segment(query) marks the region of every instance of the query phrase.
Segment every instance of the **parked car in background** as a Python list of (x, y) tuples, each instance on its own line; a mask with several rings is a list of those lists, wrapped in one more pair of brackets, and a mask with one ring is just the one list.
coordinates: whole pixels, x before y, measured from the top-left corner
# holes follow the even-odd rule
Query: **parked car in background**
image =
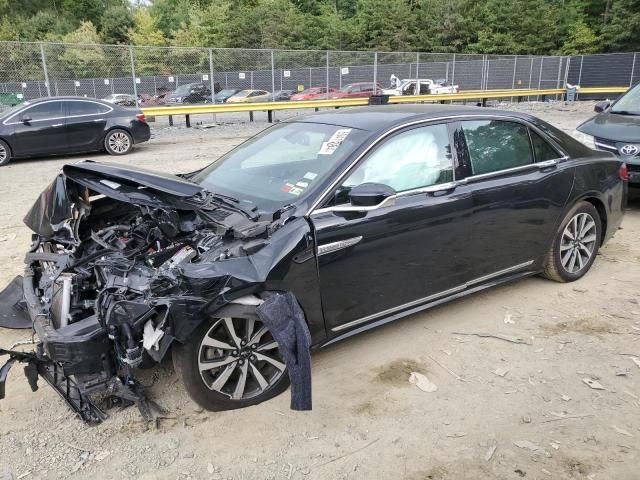
[(292, 95), (294, 95), (296, 91), (292, 90), (288, 90), (284, 89), (286, 90), (277, 90), (273, 93), (272, 97), (274, 101), (287, 101), (291, 99)]
[[(196, 82), (179, 86), (171, 93), (166, 98), (166, 104), (182, 104), (205, 103), (207, 99), (211, 97), (212, 92), (211, 92), (209, 83)], [(218, 92), (221, 90), (220, 86), (216, 83), (213, 88)]]
[(367, 98), (373, 95), (375, 91), (380, 92), (384, 89), (379, 84), (375, 84), (372, 82), (359, 82), (355, 83), (352, 83), (342, 87), (341, 89), (329, 95), (333, 99), (348, 98)]
[(337, 92), (337, 89), (332, 87), (312, 87), (302, 91), (291, 96), (290, 101), (301, 101), (319, 99), (325, 99), (329, 98), (327, 94), (333, 94)]
[[(404, 79), (400, 81), (398, 87), (394, 88), (383, 89), (381, 94), (393, 96), (414, 95), (418, 94), (422, 95), (433, 94), (437, 94), (458, 93), (459, 89), (458, 85), (451, 85), (444, 79), (434, 81), (434, 80), (425, 78), (423, 79)], [(416, 84), (419, 84), (419, 91), (416, 93)]]
[(261, 90), (247, 89), (248, 90), (243, 90), (232, 96), (227, 99), (226, 103), (250, 103), (256, 101), (268, 101), (271, 95), (271, 93), (265, 90)]
[[(25, 277), (15, 280), (28, 306), (17, 312), (34, 326), (38, 371), (86, 421), (100, 421), (105, 415), (91, 402), (91, 396), (116, 395), (145, 406), (135, 379), (137, 366), (150, 366), (172, 355), (176, 374), (193, 400), (208, 410), (228, 410), (258, 404), (283, 392), (289, 384), (288, 366), (295, 366), (294, 382), (307, 375), (297, 334), (315, 349), (429, 308), (503, 284), (539, 274), (556, 282), (572, 282), (584, 276), (598, 257), (598, 249), (615, 234), (622, 220), (627, 194), (625, 163), (609, 154), (591, 150), (549, 124), (521, 112), (438, 105), (391, 105), (346, 109), (285, 121), (265, 130), (194, 174), (175, 175), (116, 164), (87, 162), (65, 165), (61, 175), (39, 198), (24, 222), (33, 230), (33, 247), (25, 253)], [(279, 310), (278, 331), (272, 332), (260, 305), (283, 297), (287, 303)], [(6, 295), (0, 302), (0, 311), (16, 312)], [(66, 186), (67, 196), (55, 195), (58, 184)], [(478, 319), (477, 330), (488, 328), (489, 322)], [(6, 373), (14, 358), (1, 368)]]
[(638, 84), (614, 101), (606, 101), (596, 104), (594, 109), (598, 114), (577, 127), (573, 136), (591, 148), (611, 152), (619, 156), (626, 162), (629, 172), (629, 182), (640, 187), (640, 84)]
[(148, 141), (150, 137), (150, 129), (142, 112), (138, 109), (127, 108), (100, 100), (77, 97), (51, 97), (25, 102), (0, 115), (0, 166), (5, 165), (15, 158), (21, 158), (105, 150), (112, 155), (123, 155), (129, 153), (135, 144)]
[(137, 106), (136, 98), (132, 95), (128, 94), (117, 94), (113, 93), (102, 99), (103, 101), (114, 104), (122, 106)]
[(208, 102), (213, 103), (224, 103), (232, 96), (238, 93), (243, 90), (236, 88), (225, 88), (218, 92), (213, 97), (209, 96), (208, 98)]

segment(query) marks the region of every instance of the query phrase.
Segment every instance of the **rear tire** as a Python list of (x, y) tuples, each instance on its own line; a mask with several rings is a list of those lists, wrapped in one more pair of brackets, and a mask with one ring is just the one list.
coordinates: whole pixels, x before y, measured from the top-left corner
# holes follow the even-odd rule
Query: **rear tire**
[(276, 342), (257, 317), (254, 307), (247, 307), (240, 305), (230, 305), (215, 313), (216, 317), (203, 322), (194, 332), (185, 344), (174, 344), (172, 348), (173, 365), (177, 375), (182, 381), (188, 394), (194, 401), (207, 410), (218, 411), (242, 408), (258, 404), (282, 393), (289, 385), (288, 373)]
[(5, 142), (4, 141), (0, 140), (0, 166), (4, 166), (8, 164), (10, 162), (11, 158), (11, 151), (9, 145)]
[(596, 208), (589, 202), (581, 201), (572, 208), (563, 220), (545, 257), (543, 276), (551, 280), (559, 282), (571, 282), (579, 279), (591, 268), (600, 247), (602, 235), (602, 225), (600, 216)]
[(104, 146), (107, 153), (118, 156), (127, 154), (133, 149), (133, 140), (131, 135), (126, 131), (122, 129), (115, 129), (108, 132), (104, 141)]

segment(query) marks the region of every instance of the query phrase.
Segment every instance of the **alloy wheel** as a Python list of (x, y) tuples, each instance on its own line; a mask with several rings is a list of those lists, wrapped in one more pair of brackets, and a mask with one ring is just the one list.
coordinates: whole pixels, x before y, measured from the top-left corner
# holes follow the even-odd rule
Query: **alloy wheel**
[(130, 146), (130, 139), (125, 133), (121, 132), (115, 132), (109, 136), (108, 143), (110, 148), (115, 152), (120, 154), (125, 153), (129, 150)]
[(250, 318), (223, 318), (215, 321), (202, 339), (198, 353), (198, 366), (202, 380), (209, 389), (227, 396), (233, 400), (244, 400), (260, 395), (276, 383), (287, 369), (278, 350), (278, 345), (266, 327), (258, 320)]
[(595, 251), (597, 236), (596, 223), (593, 217), (587, 213), (578, 213), (568, 222), (562, 234), (560, 246), (560, 256), (562, 267), (568, 272), (574, 274), (580, 272), (584, 267), (588, 265)]
[(0, 144), (0, 163), (4, 162), (7, 158), (8, 154), (7, 149), (3, 146), (5, 145)]

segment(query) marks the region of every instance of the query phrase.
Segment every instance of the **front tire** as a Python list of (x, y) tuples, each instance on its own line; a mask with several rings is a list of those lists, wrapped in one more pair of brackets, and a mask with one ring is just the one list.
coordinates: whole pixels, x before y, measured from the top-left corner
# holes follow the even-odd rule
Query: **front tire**
[(600, 216), (596, 208), (590, 202), (582, 201), (575, 205), (564, 218), (549, 250), (545, 257), (543, 276), (549, 279), (559, 282), (571, 282), (583, 277), (591, 267), (598, 252), (602, 237), (602, 225)]
[(289, 385), (288, 373), (277, 344), (266, 327), (260, 322), (253, 308), (233, 305), (224, 308), (214, 317), (202, 323), (194, 332), (185, 344), (174, 344), (172, 353), (174, 366), (176, 373), (183, 383), (190, 397), (203, 408), (213, 411), (231, 410), (258, 404), (282, 393)]
[(104, 146), (107, 153), (118, 156), (127, 154), (133, 149), (133, 140), (130, 134), (126, 131), (122, 129), (115, 129), (108, 132), (104, 141)]
[(10, 162), (11, 158), (11, 152), (10, 148), (7, 143), (1, 140), (0, 141), (0, 166), (4, 166), (6, 165)]

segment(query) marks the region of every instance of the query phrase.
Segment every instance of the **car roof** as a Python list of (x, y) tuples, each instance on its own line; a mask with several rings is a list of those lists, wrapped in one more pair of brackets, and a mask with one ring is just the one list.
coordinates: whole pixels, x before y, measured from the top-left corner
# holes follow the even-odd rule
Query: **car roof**
[(288, 120), (293, 122), (320, 123), (372, 131), (384, 130), (388, 128), (415, 120), (426, 120), (450, 116), (477, 115), (481, 114), (491, 116), (491, 115), (510, 116), (531, 121), (540, 121), (523, 113), (486, 108), (457, 105), (429, 104), (388, 104), (385, 105), (354, 107), (313, 114)]

